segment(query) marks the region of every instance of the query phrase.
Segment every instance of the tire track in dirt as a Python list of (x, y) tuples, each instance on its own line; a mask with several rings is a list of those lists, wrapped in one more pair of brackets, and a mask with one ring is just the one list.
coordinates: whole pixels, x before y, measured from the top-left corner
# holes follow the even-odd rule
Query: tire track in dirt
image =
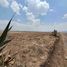
[(67, 37), (66, 33), (64, 33), (62, 34), (64, 45), (64, 60), (65, 58), (64, 63), (64, 67), (67, 67), (67, 39), (66, 35)]
[(60, 33), (59, 37), (57, 37), (55, 42), (53, 46), (50, 48), (49, 55), (46, 61), (47, 62), (42, 63), (44, 64), (39, 67), (64, 67), (64, 50), (63, 45), (64, 47), (63, 43), (64, 45), (62, 38), (61, 34)]

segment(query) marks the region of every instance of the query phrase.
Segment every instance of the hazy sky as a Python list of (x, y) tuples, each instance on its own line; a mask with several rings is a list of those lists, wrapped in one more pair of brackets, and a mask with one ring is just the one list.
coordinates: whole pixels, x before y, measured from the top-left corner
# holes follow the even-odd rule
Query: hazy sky
[(16, 14), (13, 20), (11, 25), (13, 25), (13, 29), (11, 30), (20, 31), (51, 31), (55, 29), (57, 29), (59, 31), (67, 31), (67, 0), (0, 0), (0, 30), (4, 29), (6, 25), (14, 13), (16, 13)]

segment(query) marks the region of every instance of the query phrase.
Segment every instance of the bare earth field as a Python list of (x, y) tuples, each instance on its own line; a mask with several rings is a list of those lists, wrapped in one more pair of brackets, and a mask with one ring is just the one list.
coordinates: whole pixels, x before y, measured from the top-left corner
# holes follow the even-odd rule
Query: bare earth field
[(10, 43), (9, 41), (8, 45), (7, 43), (6, 46), (2, 51), (1, 53), (3, 54), (4, 65), (7, 67), (67, 67), (67, 63), (66, 65), (67, 61), (66, 59), (67, 55), (67, 34), (62, 34), (62, 37), (60, 34), (59, 37), (56, 37), (51, 34), (52, 33), (38, 32), (11, 32), (9, 33), (7, 38), (10, 39), (12, 39)]

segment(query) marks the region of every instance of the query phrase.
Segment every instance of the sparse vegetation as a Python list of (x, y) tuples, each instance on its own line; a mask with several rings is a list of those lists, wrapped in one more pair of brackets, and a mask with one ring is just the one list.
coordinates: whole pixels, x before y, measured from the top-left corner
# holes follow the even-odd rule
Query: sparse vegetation
[[(3, 49), (6, 45), (4, 45), (12, 40), (6, 40), (7, 35), (10, 30), (11, 30), (12, 26), (10, 27), (9, 27), (13, 18), (14, 17), (12, 17), (7, 25), (5, 29), (0, 37), (0, 53)], [(0, 67), (4, 67), (4, 57), (1, 52), (0, 54)]]
[(9, 42), (11, 40), (6, 40), (7, 35), (8, 31), (11, 31), (9, 30), (13, 27), (11, 26), (9, 29), (10, 24), (12, 20), (12, 17), (11, 19), (7, 25), (5, 29), (0, 37), (0, 47), (1, 47), (5, 44)]

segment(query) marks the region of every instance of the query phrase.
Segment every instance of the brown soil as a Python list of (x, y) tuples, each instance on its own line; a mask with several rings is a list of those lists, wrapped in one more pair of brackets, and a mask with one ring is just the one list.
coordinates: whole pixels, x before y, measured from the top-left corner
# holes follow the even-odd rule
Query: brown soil
[(8, 38), (13, 40), (7, 44), (6, 45), (6, 46), (1, 53), (3, 53), (4, 61), (4, 62), (8, 60), (9, 61), (5, 63), (5, 66), (10, 67), (64, 67), (64, 45), (62, 37), (63, 38), (61, 35), (59, 37), (55, 37), (52, 35), (50, 34), (52, 33), (48, 33), (40, 32), (42, 33), (38, 32), (11, 32), (10, 34), (9, 32)]
[(65, 53), (64, 52), (65, 62), (65, 66), (63, 67), (67, 67), (67, 33), (63, 33), (62, 35), (63, 35), (64, 47), (64, 51)]

